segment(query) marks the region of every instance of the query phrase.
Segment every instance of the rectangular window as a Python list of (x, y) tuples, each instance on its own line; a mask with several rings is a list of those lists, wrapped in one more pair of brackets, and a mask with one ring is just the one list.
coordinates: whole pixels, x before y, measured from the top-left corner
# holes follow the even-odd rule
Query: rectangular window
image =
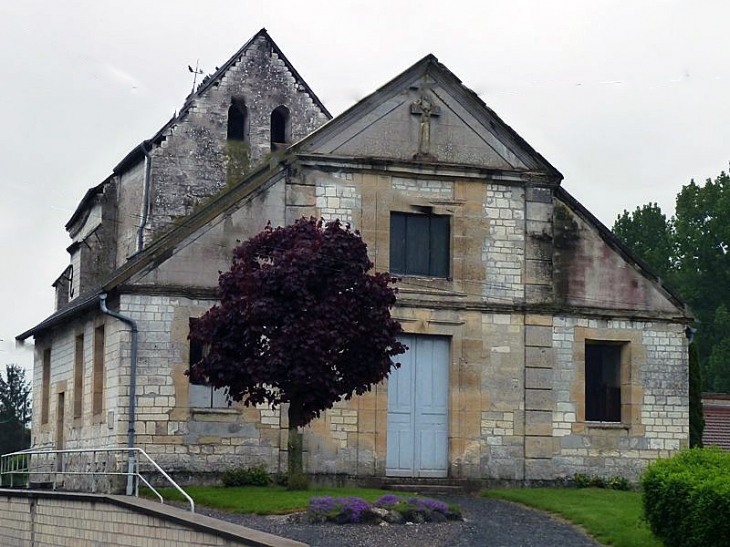
[(427, 276), (431, 277), (449, 277), (450, 267), (450, 216), (423, 214), (411, 214), (392, 212), (390, 226), (390, 272), (398, 274)]
[(83, 389), (84, 367), (84, 335), (81, 334), (76, 336), (75, 343), (74, 377), (74, 390), (73, 388), (74, 405), (73, 410), (74, 414), (74, 418), (81, 418), (83, 407)]
[(585, 419), (589, 421), (612, 422), (621, 422), (621, 360), (622, 344), (615, 344), (586, 342), (585, 349)]
[(100, 415), (103, 411), (104, 370), (105, 336), (105, 328), (103, 324), (95, 328), (94, 335), (93, 373), (93, 394), (92, 407), (94, 415)]
[(50, 391), (50, 378), (51, 356), (51, 348), (44, 350), (43, 354), (42, 371), (42, 384), (41, 391), (42, 389), (41, 408), (41, 423), (46, 425), (49, 421)]
[[(189, 403), (190, 407), (197, 408), (228, 408), (229, 406), (226, 394), (226, 388), (216, 389), (206, 382), (197, 382), (190, 378)], [(189, 353), (189, 367), (191, 367), (206, 356), (209, 348), (208, 344), (202, 344), (198, 342), (190, 340)], [(188, 321), (191, 328), (198, 319), (192, 318)]]

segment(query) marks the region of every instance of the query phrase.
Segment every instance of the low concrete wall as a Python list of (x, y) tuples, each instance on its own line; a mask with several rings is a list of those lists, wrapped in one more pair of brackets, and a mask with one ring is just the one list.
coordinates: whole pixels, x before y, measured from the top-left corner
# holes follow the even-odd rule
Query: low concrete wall
[(118, 546), (141, 547), (233, 547), (246, 546), (269, 547), (306, 547), (305, 544), (189, 512), (181, 509), (138, 498), (119, 496), (77, 493), (15, 490), (0, 489), (0, 546), (5, 547), (114, 547)]

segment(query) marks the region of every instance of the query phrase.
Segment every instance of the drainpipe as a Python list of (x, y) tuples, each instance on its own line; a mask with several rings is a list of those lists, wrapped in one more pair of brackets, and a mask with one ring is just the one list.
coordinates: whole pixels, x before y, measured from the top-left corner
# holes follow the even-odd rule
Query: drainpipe
[[(128, 440), (127, 444), (129, 449), (134, 448), (135, 442), (136, 384), (137, 352), (137, 341), (138, 329), (137, 324), (134, 320), (130, 318), (108, 309), (106, 305), (107, 294), (103, 292), (100, 296), (100, 310), (105, 314), (118, 319), (131, 327), (131, 352), (130, 375), (129, 403), (128, 416)], [(133, 487), (134, 483), (133, 478), (135, 459), (134, 451), (130, 451), (128, 455), (128, 469), (126, 493), (129, 496), (133, 495)]]
[(151, 163), (151, 158), (147, 149), (146, 146), (147, 141), (143, 141), (139, 146), (139, 148), (145, 156), (145, 171), (143, 192), (142, 201), (142, 216), (137, 235), (137, 252), (142, 251), (144, 240), (144, 232), (148, 220), (149, 212), (149, 197), (150, 185)]

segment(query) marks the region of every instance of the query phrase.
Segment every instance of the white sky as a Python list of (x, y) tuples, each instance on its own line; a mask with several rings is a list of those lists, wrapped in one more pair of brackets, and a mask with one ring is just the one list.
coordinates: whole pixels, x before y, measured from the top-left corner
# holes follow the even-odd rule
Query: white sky
[(702, 181), (727, 169), (730, 153), (730, 5), (726, 0), (516, 0), (430, 1), (380, 0), (234, 1), (142, 0), (108, 1), (56, 0), (11, 2), (0, 3), (0, 245), (6, 265), (0, 275), (0, 363), (32, 364), (32, 353), (14, 348), (14, 337), (54, 311), (51, 284), (68, 263), (66, 223), (86, 190), (102, 181), (125, 154), (144, 139), (151, 137), (183, 103), (193, 81), (186, 67), (199, 59), (201, 68), (210, 74), (262, 27), (266, 29), (334, 116), (371, 92), (428, 53), (433, 53), (566, 177), (563, 185), (610, 228), (620, 211), (654, 200), (669, 214), (678, 190), (692, 178)]

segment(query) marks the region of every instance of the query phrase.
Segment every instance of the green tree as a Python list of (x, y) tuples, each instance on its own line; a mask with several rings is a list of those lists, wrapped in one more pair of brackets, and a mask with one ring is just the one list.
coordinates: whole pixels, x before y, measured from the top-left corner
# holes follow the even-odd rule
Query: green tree
[(0, 455), (21, 450), (30, 446), (30, 432), (28, 427), (31, 415), (31, 386), (25, 378), (25, 372), (19, 365), (7, 364), (4, 379), (0, 374)]
[(715, 180), (708, 179), (703, 187), (693, 181), (683, 187), (677, 198), (676, 215), (674, 221), (675, 252), (678, 265), (676, 283), (679, 291), (688, 302), (698, 322), (698, 332), (697, 339), (702, 366), (705, 389), (720, 392), (730, 392), (730, 319), (727, 311), (730, 307), (730, 183), (730, 176), (723, 171)]
[(697, 329), (696, 340), (704, 389), (717, 392), (730, 392), (730, 284), (730, 176), (722, 171), (714, 180), (708, 179), (702, 187), (692, 180), (677, 195), (675, 216), (668, 220), (655, 202), (645, 205), (630, 213), (626, 211), (617, 218), (613, 231), (675, 289), (682, 295), (692, 311)]
[(655, 271), (659, 276), (666, 277), (672, 269), (674, 258), (672, 232), (672, 224), (661, 210), (657, 203), (650, 203), (637, 208), (631, 213), (626, 210), (617, 218), (612, 229), (613, 233), (617, 236)]

